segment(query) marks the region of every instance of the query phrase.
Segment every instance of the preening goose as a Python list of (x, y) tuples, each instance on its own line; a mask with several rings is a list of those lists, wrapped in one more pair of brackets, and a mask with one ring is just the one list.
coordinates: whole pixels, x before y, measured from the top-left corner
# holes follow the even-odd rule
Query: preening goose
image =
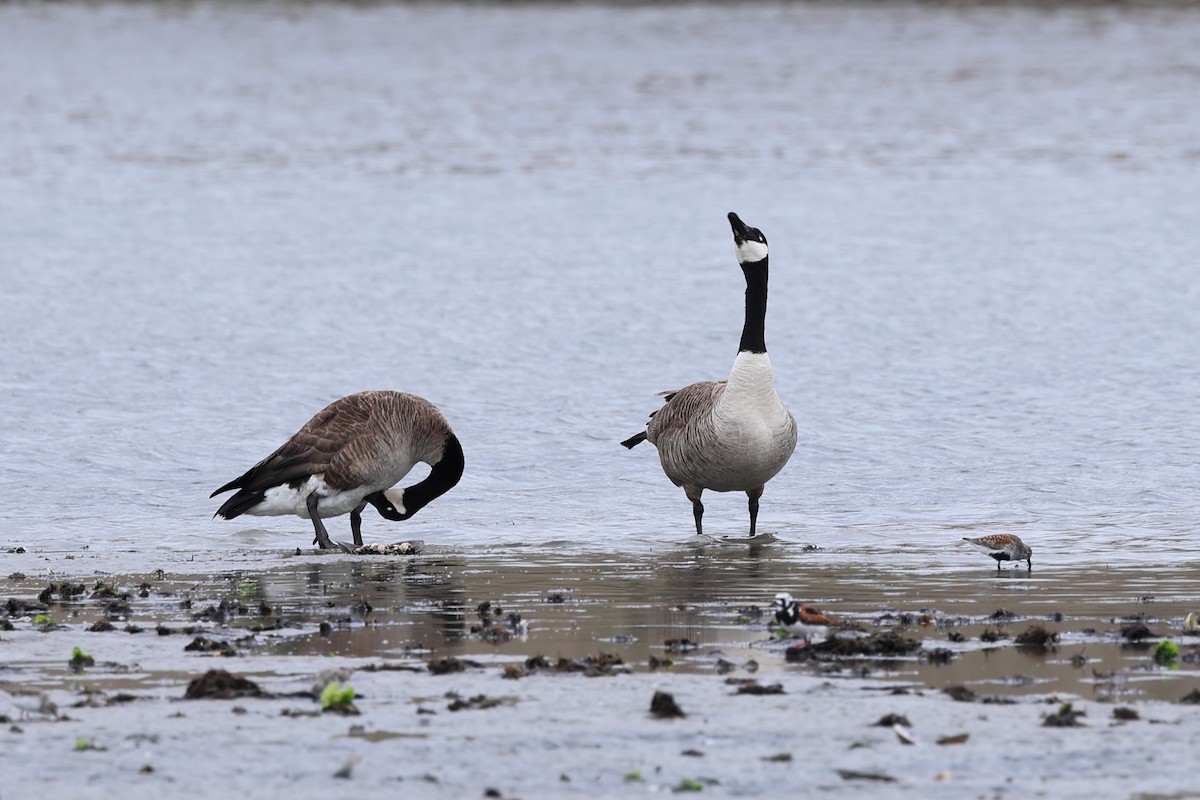
[[(361, 547), (361, 513), (369, 502), (388, 520), (405, 520), (458, 483), (465, 467), (462, 447), (445, 418), (435, 406), (419, 396), (392, 391), (366, 391), (341, 398), (320, 411), (276, 451), (236, 479), (214, 491), (212, 497), (233, 489), (239, 490), (225, 501), (215, 514), (230, 520), (242, 514), (265, 516), (294, 514), (312, 520), (318, 545), (323, 549), (349, 549), (331, 540), (321, 519), (350, 513), (354, 544)], [(420, 461), (433, 467), (426, 479), (406, 488), (393, 488)]]
[(773, 371), (765, 347), (765, 320), (768, 280), (768, 244), (760, 230), (746, 226), (735, 213), (729, 212), (736, 254), (746, 280), (745, 319), (738, 353), (728, 380), (699, 382), (676, 391), (664, 393), (666, 404), (652, 415), (646, 429), (621, 443), (628, 449), (648, 440), (657, 447), (663, 470), (674, 485), (681, 486), (692, 503), (697, 535), (702, 533), (702, 493), (706, 488), (717, 492), (744, 491), (749, 496), (750, 536), (755, 536), (759, 501), (766, 483), (782, 469), (797, 446), (797, 423), (776, 394)]

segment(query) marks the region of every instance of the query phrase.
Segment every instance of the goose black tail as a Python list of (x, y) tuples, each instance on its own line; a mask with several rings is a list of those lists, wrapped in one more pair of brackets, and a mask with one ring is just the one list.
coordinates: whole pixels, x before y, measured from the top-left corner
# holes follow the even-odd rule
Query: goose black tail
[(631, 449), (638, 444), (639, 444), (647, 439), (647, 434), (643, 431), (626, 440), (622, 441), (621, 445), (629, 449)]
[(217, 511), (215, 515), (227, 519), (234, 519), (257, 505), (265, 499), (265, 491), (249, 491), (244, 489), (239, 491), (225, 501)]

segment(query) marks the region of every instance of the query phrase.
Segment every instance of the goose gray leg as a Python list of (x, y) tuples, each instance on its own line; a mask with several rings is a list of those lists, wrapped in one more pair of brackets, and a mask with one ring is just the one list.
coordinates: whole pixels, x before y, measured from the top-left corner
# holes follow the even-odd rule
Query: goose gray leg
[(356, 547), (361, 547), (363, 543), (361, 535), (361, 530), (362, 518), (361, 513), (367, 505), (365, 501), (351, 512), (350, 519), (353, 540)]
[(701, 501), (701, 497), (703, 490), (701, 487), (689, 486), (685, 486), (685, 494), (691, 501), (693, 505), (693, 511), (697, 535), (702, 535), (702, 519), (704, 508)]
[(318, 504), (318, 497), (314, 494), (309, 494), (306, 500), (306, 505), (310, 518), (313, 523), (316, 536), (316, 542), (322, 550), (339, 549), (344, 552), (349, 552), (349, 548), (339, 543), (332, 542), (323, 523), (320, 518), (317, 510)]
[(761, 486), (747, 491), (750, 522), (750, 528), (749, 537), (754, 538), (756, 531), (756, 521), (760, 505), (759, 500), (765, 488)]

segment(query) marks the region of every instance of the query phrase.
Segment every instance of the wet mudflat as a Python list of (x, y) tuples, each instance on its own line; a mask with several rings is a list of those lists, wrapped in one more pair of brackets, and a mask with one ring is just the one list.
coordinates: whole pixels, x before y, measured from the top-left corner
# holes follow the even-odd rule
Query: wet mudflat
[[(5, 583), (0, 679), (3, 750), (15, 765), (36, 755), (37, 769), (11, 771), (5, 797), (30, 796), (86, 780), (149, 795), (180, 785), (201, 796), (300, 786), (367, 797), (401, 789), (409, 796), (600, 796), (693, 790), (737, 796), (799, 790), (842, 794), (850, 784), (946, 798), (974, 794), (1080, 796), (1102, 784), (1122, 796), (1183, 791), (1192, 784), (1200, 705), (1200, 638), (1182, 631), (1200, 587), (1200, 568), (994, 569), (970, 555), (953, 571), (885, 570), (783, 542), (755, 549), (679, 542), (654, 553), (432, 548), (408, 558), (315, 555), (310, 551), (243, 551), (225, 556), (136, 554), (162, 566), (132, 575), (108, 572), (130, 556), (9, 553), (6, 561), (19, 567)], [(845, 626), (830, 643), (778, 639), (771, 626), (770, 600), (781, 589), (812, 601)], [(1176, 659), (1155, 663), (1156, 644), (1166, 638), (1178, 646)], [(1152, 776), (1134, 769), (1149, 759), (1161, 765)], [(904, 649), (861, 645), (906, 642)], [(73, 568), (46, 572), (47, 561)]]

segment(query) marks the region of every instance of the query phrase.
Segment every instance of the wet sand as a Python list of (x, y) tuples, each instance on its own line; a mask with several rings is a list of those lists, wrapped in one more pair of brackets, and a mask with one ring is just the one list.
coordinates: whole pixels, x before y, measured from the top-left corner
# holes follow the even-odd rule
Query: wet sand
[[(275, 795), (288, 791), (335, 796), (466, 797), (626, 796), (689, 788), (723, 796), (863, 793), (930, 797), (1027, 796), (1185, 797), (1194, 789), (1200, 706), (1178, 702), (1200, 686), (1199, 638), (1180, 633), (1200, 583), (1200, 568), (995, 569), (971, 555), (949, 573), (879, 569), (793, 546), (707, 546), (685, 541), (653, 554), (532, 549), (431, 550), (400, 559), (314, 555), (312, 551), (247, 549), (225, 554), (7, 552), (4, 629), (0, 633), (0, 689), (47, 692), (59, 715), (29, 714), (0, 694), (6, 798), (41, 796), (80, 788), (137, 797), (187, 789), (188, 796)], [(804, 658), (803, 645), (773, 637), (767, 607), (776, 590), (810, 599), (866, 636), (892, 634), (921, 643), (912, 655), (886, 660)], [(190, 681), (215, 668), (252, 680), (272, 697), (183, 700)], [(313, 682), (328, 669), (355, 690), (355, 716), (321, 711)], [(1179, 644), (1181, 659), (1174, 670), (1154, 664), (1153, 647), (1164, 636)], [(649, 712), (658, 691), (669, 693), (687, 716), (662, 720)], [(1058, 636), (1045, 650), (1015, 644), (1034, 625)], [(1071, 728), (1044, 725), (1066, 702), (1082, 713)], [(76, 646), (94, 661), (75, 672), (68, 663)], [(1140, 623), (1150, 635), (1139, 643), (1121, 636)], [(889, 714), (903, 717), (901, 729), (875, 724)]]

